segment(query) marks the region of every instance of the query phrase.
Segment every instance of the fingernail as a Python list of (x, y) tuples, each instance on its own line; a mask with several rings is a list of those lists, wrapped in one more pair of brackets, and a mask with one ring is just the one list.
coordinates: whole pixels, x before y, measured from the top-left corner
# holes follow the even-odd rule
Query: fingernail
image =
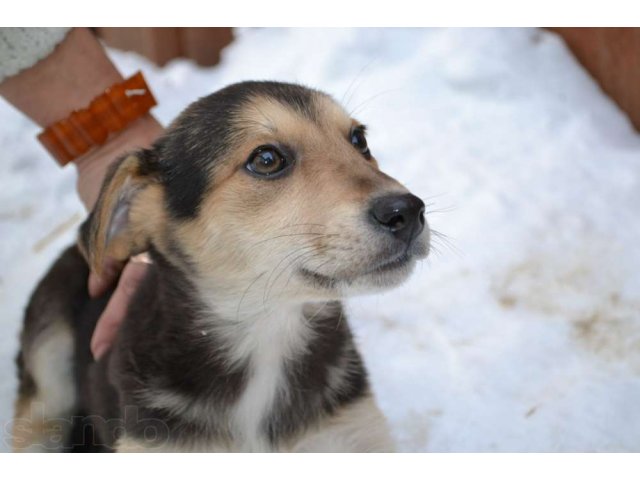
[(101, 343), (103, 344), (98, 344), (97, 346), (92, 349), (95, 362), (96, 361), (98, 361), (104, 355), (108, 348), (107, 344)]
[(138, 254), (130, 258), (130, 261), (137, 263), (151, 264), (153, 263), (148, 253), (147, 252), (143, 252), (143, 253)]

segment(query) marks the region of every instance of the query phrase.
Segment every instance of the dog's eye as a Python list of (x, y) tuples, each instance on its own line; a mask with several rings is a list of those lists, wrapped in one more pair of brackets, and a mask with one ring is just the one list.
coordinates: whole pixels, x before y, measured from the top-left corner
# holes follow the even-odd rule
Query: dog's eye
[(369, 149), (365, 135), (365, 130), (363, 126), (359, 126), (352, 129), (351, 134), (351, 142), (354, 147), (367, 159), (371, 158), (371, 154)]
[(262, 146), (253, 151), (245, 165), (246, 169), (252, 173), (261, 176), (272, 177), (283, 171), (289, 164), (289, 163), (282, 153), (280, 153), (274, 146)]

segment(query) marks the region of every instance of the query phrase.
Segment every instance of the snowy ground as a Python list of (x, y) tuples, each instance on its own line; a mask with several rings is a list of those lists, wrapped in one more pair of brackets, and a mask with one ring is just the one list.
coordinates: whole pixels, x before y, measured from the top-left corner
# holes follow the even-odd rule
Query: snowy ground
[[(200, 69), (180, 60), (159, 71), (136, 56), (113, 52), (114, 59), (126, 75), (142, 67), (160, 103), (155, 113), (166, 123), (195, 98), (240, 79), (276, 79), (301, 82), (330, 92), (370, 126), (370, 143), (383, 168), (431, 204), (430, 225), (449, 236), (449, 243), (436, 239), (437, 250), (405, 286), (387, 294), (350, 300), (351, 321), (371, 372), (374, 389), (402, 451), (640, 451), (640, 138), (620, 111), (603, 95), (554, 34), (533, 30), (358, 30), (300, 31), (249, 30), (225, 51), (223, 63), (214, 69)], [(71, 240), (83, 213), (74, 193), (73, 169), (60, 170), (34, 141), (35, 127), (4, 103), (0, 108), (0, 423), (9, 421), (15, 385), (13, 360), (22, 311), (32, 287), (59, 251)]]

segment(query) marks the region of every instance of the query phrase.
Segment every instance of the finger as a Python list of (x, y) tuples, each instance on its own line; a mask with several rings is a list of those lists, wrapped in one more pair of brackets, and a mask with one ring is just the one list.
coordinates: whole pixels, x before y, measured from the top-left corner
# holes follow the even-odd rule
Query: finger
[(124, 266), (124, 262), (117, 261), (109, 258), (105, 262), (101, 276), (94, 272), (89, 273), (88, 286), (89, 295), (94, 298), (101, 296), (114, 285)]
[(91, 343), (91, 349), (95, 359), (98, 360), (111, 346), (117, 334), (118, 329), (125, 317), (129, 303), (145, 273), (148, 267), (147, 263), (130, 261), (125, 267), (120, 278), (118, 285), (100, 318), (96, 326)]

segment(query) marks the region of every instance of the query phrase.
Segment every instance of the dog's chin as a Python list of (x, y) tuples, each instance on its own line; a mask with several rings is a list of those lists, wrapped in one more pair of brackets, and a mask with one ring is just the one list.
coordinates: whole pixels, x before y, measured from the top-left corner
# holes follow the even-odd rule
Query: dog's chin
[(330, 293), (337, 297), (345, 297), (382, 291), (397, 287), (407, 280), (413, 271), (418, 260), (425, 258), (428, 253), (428, 246), (419, 246), (412, 250), (382, 261), (374, 262), (370, 265), (351, 274), (344, 274), (333, 277), (302, 268), (299, 272), (304, 281), (308, 284), (326, 294)]

